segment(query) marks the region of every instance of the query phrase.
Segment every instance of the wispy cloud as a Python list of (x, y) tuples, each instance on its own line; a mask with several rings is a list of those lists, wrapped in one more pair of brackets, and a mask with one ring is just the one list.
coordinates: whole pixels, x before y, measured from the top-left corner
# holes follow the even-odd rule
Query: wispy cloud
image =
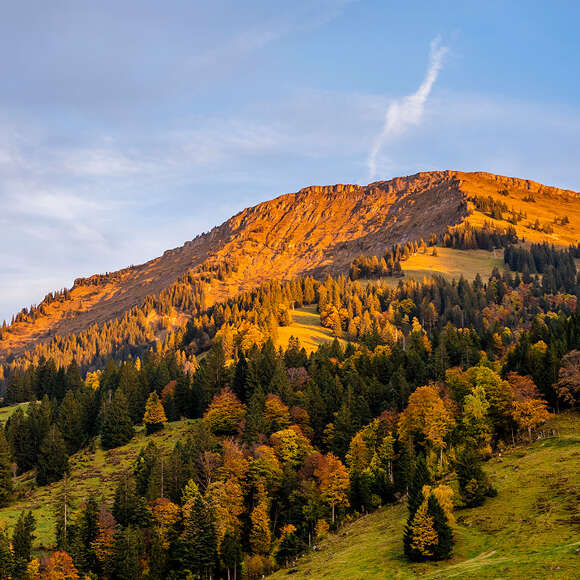
[(370, 152), (367, 162), (370, 181), (377, 176), (377, 160), (382, 148), (386, 141), (401, 134), (410, 126), (419, 124), (423, 115), (425, 104), (442, 67), (444, 57), (449, 48), (441, 45), (441, 38), (437, 37), (431, 43), (430, 48), (429, 67), (422, 83), (417, 91), (411, 95), (394, 101), (389, 105), (386, 111), (383, 129), (376, 139)]

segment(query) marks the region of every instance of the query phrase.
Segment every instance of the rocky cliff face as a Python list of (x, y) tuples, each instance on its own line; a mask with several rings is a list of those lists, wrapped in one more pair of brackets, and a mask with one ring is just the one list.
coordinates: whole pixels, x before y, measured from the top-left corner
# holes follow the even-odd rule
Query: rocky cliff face
[(577, 207), (579, 196), (576, 192), (559, 190), (529, 181), (483, 173), (465, 173), (453, 171), (436, 171), (376, 182), (364, 187), (355, 185), (311, 186), (244, 210), (221, 225), (150, 262), (113, 273), (77, 280), (68, 295), (44, 305), (41, 316), (32, 321), (24, 320), (9, 327), (0, 343), (0, 359), (20, 352), (53, 336), (79, 332), (92, 324), (118, 317), (149, 295), (158, 293), (189, 271), (223, 263), (232, 264), (232, 269), (224, 280), (212, 282), (208, 289), (208, 302), (224, 298), (273, 278), (287, 279), (300, 275), (310, 274), (319, 277), (329, 273), (347, 272), (349, 263), (360, 254), (378, 254), (393, 244), (442, 232), (449, 226), (461, 222), (471, 210), (467, 200), (470, 195), (495, 195), (502, 189), (540, 194), (567, 200)]

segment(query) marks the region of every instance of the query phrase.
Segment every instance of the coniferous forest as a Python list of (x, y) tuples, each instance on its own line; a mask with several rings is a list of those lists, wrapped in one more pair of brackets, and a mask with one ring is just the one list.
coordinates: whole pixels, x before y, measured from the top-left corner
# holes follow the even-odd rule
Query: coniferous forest
[[(18, 406), (0, 429), (0, 504), (7, 507), (19, 499), (19, 480), (33, 477), (33, 487), (52, 485), (58, 492), (52, 499), (51, 550), (32, 549), (38, 522), (33, 510), (23, 510), (13, 529), (0, 528), (0, 578), (229, 578), (256, 578), (289, 565), (347, 522), (387, 504), (407, 500), (408, 518), (401, 541), (409, 561), (445, 560), (453, 555), (455, 518), (462, 508), (480, 506), (497, 493), (486, 474), (486, 460), (509, 445), (532, 443), (552, 414), (579, 404), (580, 278), (575, 267), (578, 248), (558, 249), (548, 245), (512, 246), (512, 233), (466, 229), (443, 235), (441, 244), (464, 248), (505, 245), (506, 272), (495, 269), (489, 279), (449, 280), (438, 275), (420, 282), (402, 277), (400, 262), (427, 244), (422, 240), (387, 250), (383, 256), (361, 257), (351, 264), (349, 277), (298, 278), (288, 282), (271, 282), (206, 309), (197, 278), (185, 279), (119, 319), (68, 337), (58, 337), (3, 366), (3, 403)], [(73, 501), (70, 459), (77, 454), (122, 448), (142, 430), (148, 439), (129, 468), (116, 470), (110, 496), (98, 491)], [(279, 329), (292, 324), (294, 311), (315, 304), (321, 323), (335, 338), (308, 353), (296, 337), (276, 348)], [(151, 311), (166, 315), (177, 307), (190, 313), (188, 324), (176, 330), (166, 327), (162, 339), (153, 337), (143, 320)], [(185, 430), (171, 448), (159, 447), (155, 437), (177, 421)], [(383, 283), (384, 277), (401, 277), (396, 285)]]

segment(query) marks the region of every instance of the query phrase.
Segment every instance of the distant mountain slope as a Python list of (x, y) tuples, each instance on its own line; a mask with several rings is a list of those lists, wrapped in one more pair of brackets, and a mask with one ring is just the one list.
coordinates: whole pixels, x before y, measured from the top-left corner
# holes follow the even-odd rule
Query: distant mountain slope
[[(477, 226), (487, 221), (510, 225), (479, 210), (472, 198), (490, 196), (518, 210), (524, 209), (527, 217), (516, 225), (517, 233), (528, 240), (546, 239), (559, 244), (576, 243), (580, 238), (580, 195), (576, 192), (549, 187), (530, 181), (477, 172), (435, 171), (373, 183), (365, 187), (356, 185), (311, 186), (244, 210), (214, 229), (144, 264), (108, 274), (77, 280), (69, 291), (48, 298), (30, 313), (27, 309), (18, 316), (16, 322), (2, 331), (0, 343), (0, 361), (19, 354), (54, 337), (79, 333), (90, 326), (121, 317), (133, 307), (142, 304), (147, 296), (154, 296), (181, 283), (200, 285), (205, 306), (274, 278), (286, 279), (308, 274), (320, 277), (328, 273), (347, 272), (349, 263), (360, 254), (378, 254), (393, 244), (441, 233), (466, 219)], [(551, 223), (551, 233), (532, 227), (537, 219), (540, 226)], [(568, 224), (553, 223), (554, 218), (569, 217)]]

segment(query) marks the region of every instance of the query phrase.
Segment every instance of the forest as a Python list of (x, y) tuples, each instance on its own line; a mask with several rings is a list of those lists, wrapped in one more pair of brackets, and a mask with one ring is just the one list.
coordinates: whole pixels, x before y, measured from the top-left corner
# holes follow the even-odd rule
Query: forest
[[(396, 275), (405, 257), (427, 245), (422, 240), (387, 250), (382, 257), (363, 257), (352, 263), (349, 276), (275, 281), (204, 309), (200, 277), (185, 279), (117, 321), (92, 328), (77, 336), (59, 337), (4, 366), (4, 404), (21, 404), (0, 429), (0, 506), (17, 500), (19, 476), (33, 474), (37, 487), (57, 483), (59, 492), (51, 507), (54, 515), (53, 550), (41, 553), (33, 549), (37, 521), (32, 511), (23, 510), (13, 530), (0, 528), (0, 578), (136, 578), (258, 578), (290, 563), (349, 520), (406, 497), (409, 517), (401, 542), (410, 561), (443, 560), (453, 554), (455, 512), (482, 504), (496, 492), (485, 474), (485, 461), (508, 445), (529, 443), (551, 414), (578, 405), (580, 368), (580, 279), (574, 262), (579, 248), (559, 249), (548, 245), (510, 246), (513, 232), (465, 229), (446, 233), (439, 242), (457, 247), (506, 246), (503, 259), (511, 271), (494, 270), (489, 280), (448, 280), (438, 276), (419, 282), (401, 278), (395, 287), (384, 284), (380, 277)], [(82, 450), (118, 448), (128, 443), (141, 428), (151, 437), (175, 421), (187, 421), (187, 433), (166, 453), (150, 439), (130, 469), (117, 473), (113, 500), (106, 500), (96, 492), (72, 503), (69, 458)], [(294, 337), (285, 349), (274, 346), (278, 327), (291, 324), (293, 309), (316, 303), (321, 323), (336, 337), (309, 354)], [(187, 325), (156, 339), (142, 320), (153, 309), (162, 318), (178, 307), (191, 312)], [(359, 278), (378, 279), (361, 285)]]

